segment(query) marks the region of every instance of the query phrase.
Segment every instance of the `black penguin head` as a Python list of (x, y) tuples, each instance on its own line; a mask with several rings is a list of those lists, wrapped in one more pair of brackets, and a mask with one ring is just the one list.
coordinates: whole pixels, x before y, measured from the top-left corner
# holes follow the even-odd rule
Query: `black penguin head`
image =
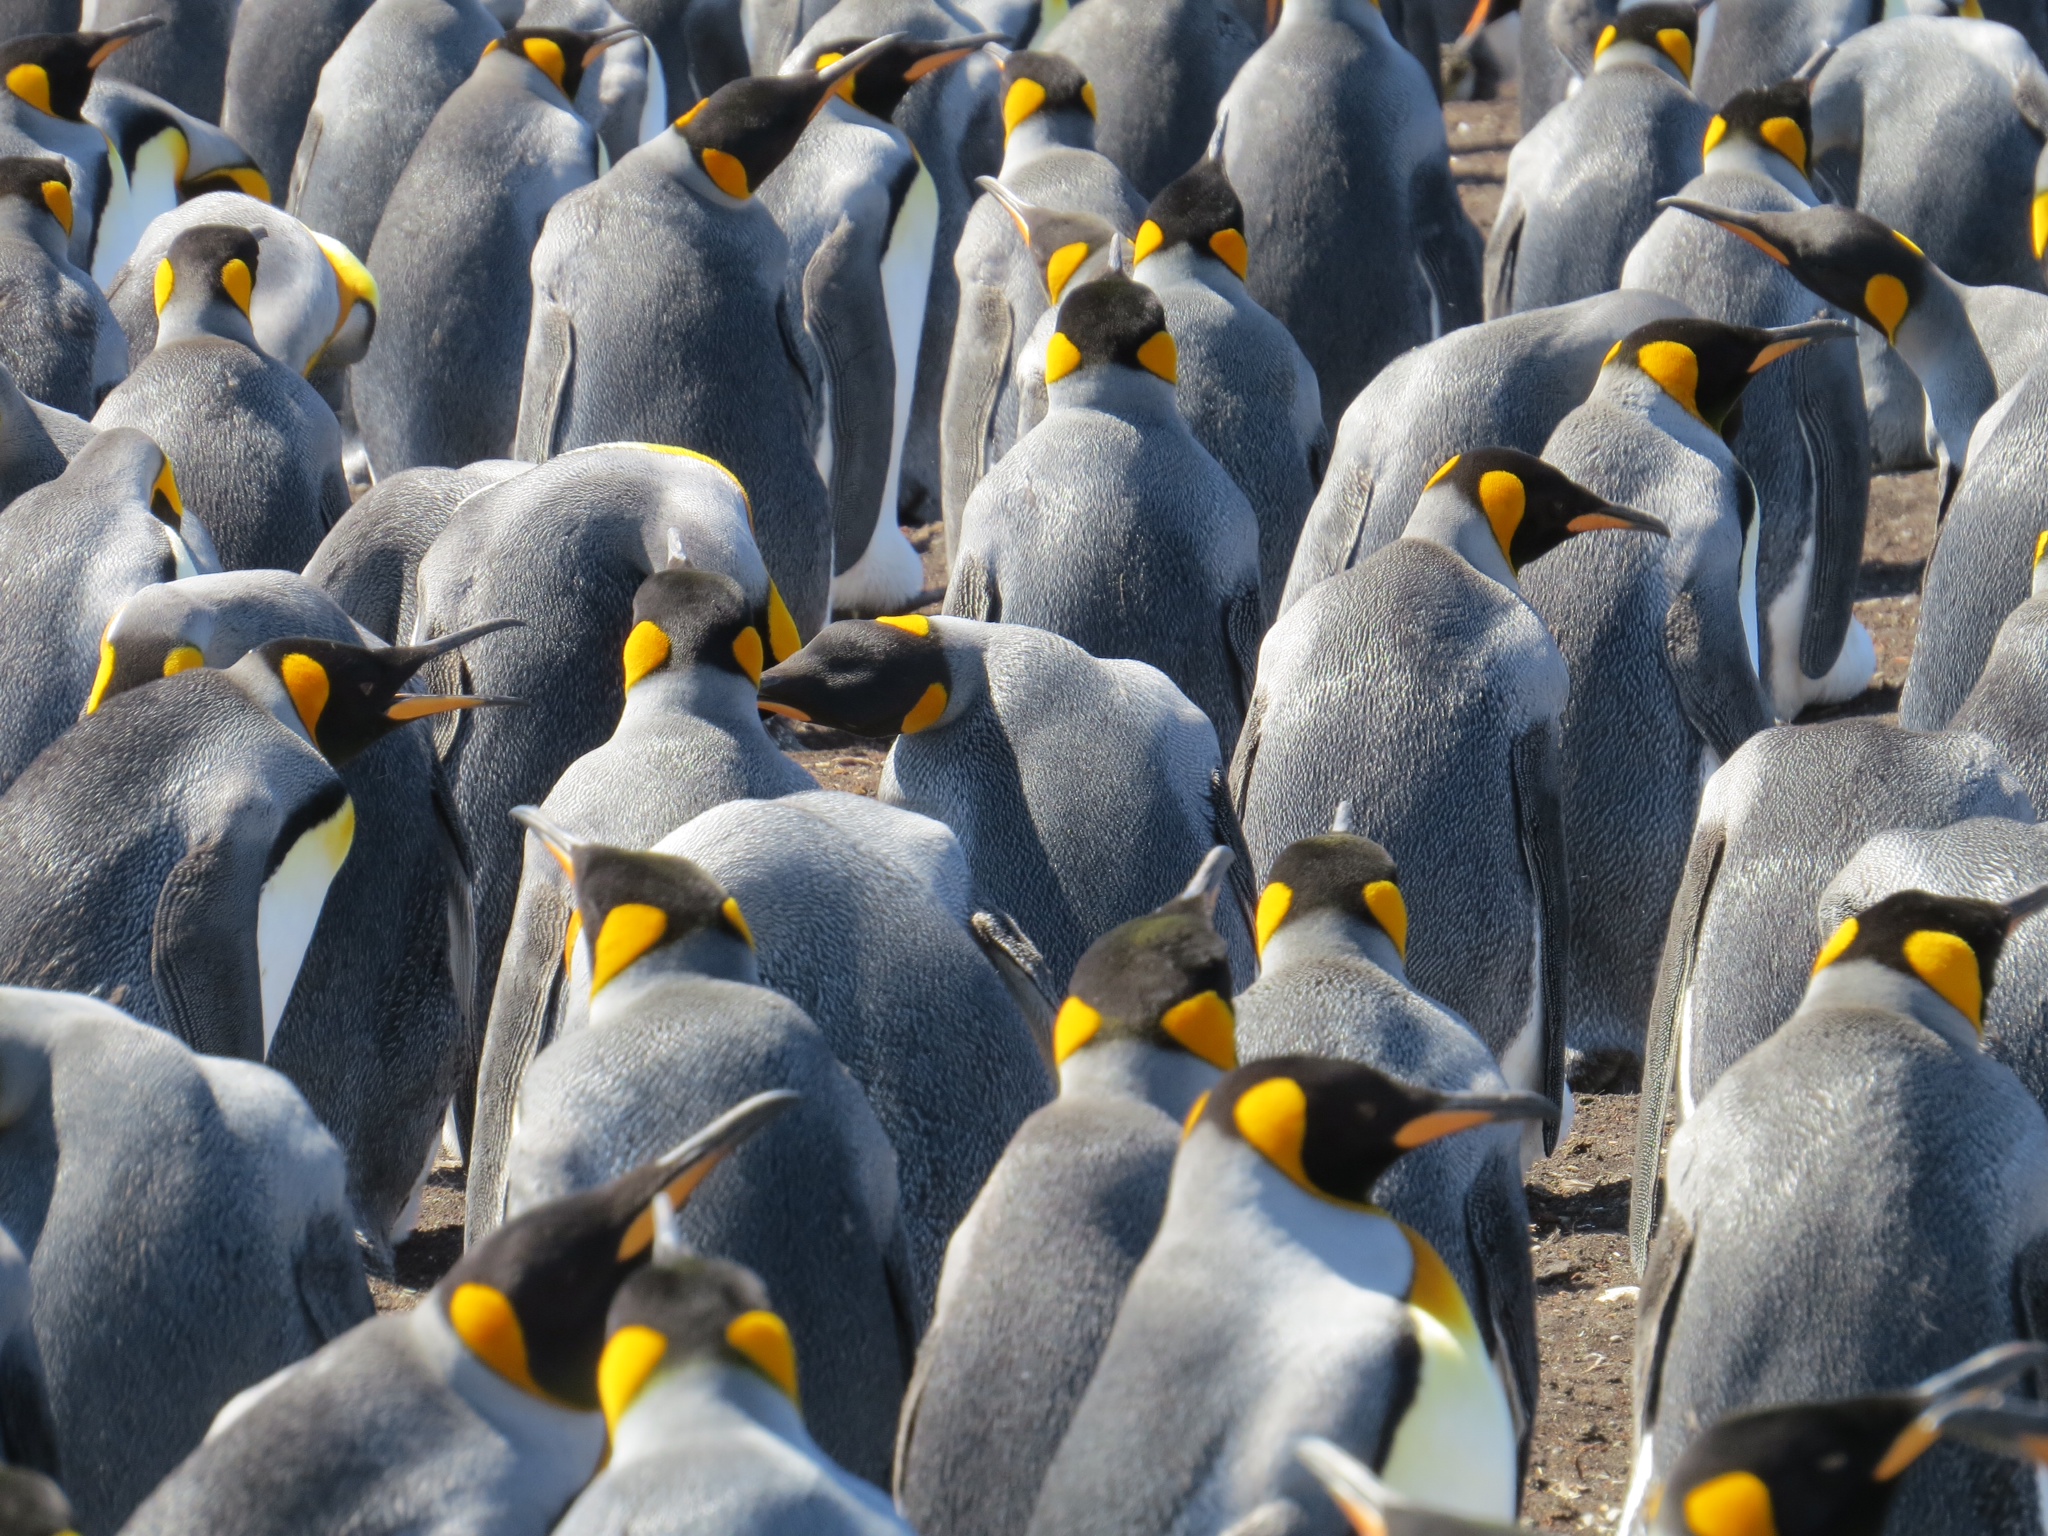
[(1002, 113), (1006, 142), (1020, 125), (1036, 117), (1069, 117), (1076, 128), (1084, 124), (1091, 138), (1097, 111), (1095, 90), (1073, 63), (1061, 55), (1017, 49), (1004, 58)]
[(723, 969), (752, 969), (754, 938), (736, 900), (696, 863), (678, 856), (624, 849), (582, 840), (556, 824), (535, 807), (521, 806), (512, 809), (512, 817), (537, 836), (571, 881), (576, 906), (567, 942), (572, 951), (579, 938), (587, 944), (591, 968), (591, 994), (594, 998), (623, 973), (647, 957), (697, 939), (710, 944)]
[(1667, 536), (1668, 530), (1654, 517), (1606, 501), (1532, 455), (1505, 448), (1486, 448), (1458, 455), (1438, 470), (1425, 487), (1424, 495), (1441, 488), (1456, 495), (1485, 518), (1510, 569), (1516, 571), (1576, 535), (1603, 529), (1638, 530)]
[(1727, 209), (1680, 197), (1661, 200), (1659, 207), (1673, 207), (1711, 221), (1750, 244), (1783, 267), (1816, 296), (1878, 328), (1890, 341), (1925, 293), (1935, 270), (1918, 246), (1869, 215), (1830, 203), (1792, 213), (1756, 213)]
[(1690, 4), (1649, 3), (1623, 9), (1602, 29), (1594, 45), (1595, 64), (1617, 43), (1639, 43), (1670, 61), (1687, 84), (1691, 80), (1697, 36), (1697, 13)]
[[(982, 33), (960, 38), (931, 40), (898, 35), (853, 74), (839, 78), (830, 91), (865, 112), (889, 121), (911, 87), (917, 82), (971, 56), (989, 42), (1003, 42), (1003, 33)], [(814, 49), (808, 63), (813, 70), (825, 70), (869, 43), (864, 37), (827, 42)]]
[(1106, 221), (1091, 214), (1046, 209), (1027, 202), (990, 177), (979, 177), (976, 184), (998, 201), (1010, 215), (1037, 266), (1049, 298), (1057, 304), (1076, 274), (1086, 270), (1091, 258), (1115, 251), (1119, 233)]
[(1709, 124), (1702, 145), (1703, 157), (1728, 139), (1746, 140), (1781, 155), (1804, 177), (1810, 173), (1809, 157), (1812, 135), (1809, 80), (1790, 79), (1771, 86), (1740, 91), (1726, 102)]
[(1235, 1021), (1227, 947), (1213, 925), (1214, 905), (1231, 858), (1227, 850), (1213, 849), (1183, 894), (1158, 909), (1121, 925), (1095, 940), (1077, 963), (1054, 1025), (1054, 1058), (1057, 1065), (1097, 1040), (1138, 1039), (1157, 1046), (1182, 1048), (1223, 1072), (1236, 1067)]
[(1142, 262), (1154, 253), (1185, 245), (1217, 257), (1242, 280), (1248, 272), (1248, 251), (1243, 208), (1219, 160), (1206, 157), (1168, 185), (1151, 202), (1134, 241), (1133, 261)]
[(1238, 1069), (1219, 1082), (1190, 1116), (1190, 1130), (1206, 1124), (1252, 1149), (1304, 1190), (1330, 1201), (1368, 1206), (1374, 1185), (1401, 1155), (1442, 1137), (1494, 1121), (1554, 1118), (1557, 1108), (1534, 1093), (1447, 1094), (1406, 1084), (1363, 1064), (1310, 1056), (1268, 1057)]
[(662, 670), (704, 666), (739, 674), (758, 686), (765, 657), (763, 640), (740, 586), (724, 574), (682, 566), (656, 572), (643, 581), (634, 598), (633, 625), (624, 648), (624, 680), (627, 693), (648, 676)]
[(33, 208), (47, 213), (68, 237), (74, 224), (70, 171), (61, 159), (17, 156), (0, 158), (0, 198), (16, 197)]
[(568, 100), (575, 101), (585, 74), (607, 48), (628, 35), (636, 35), (636, 29), (627, 25), (590, 33), (558, 28), (515, 26), (485, 46), (483, 57), (501, 51), (521, 57), (547, 77)]
[(174, 300), (197, 310), (215, 303), (229, 304), (248, 321), (260, 253), (257, 233), (236, 225), (199, 225), (180, 232), (157, 267), (154, 280), (154, 306), (159, 319)]
[(806, 127), (839, 85), (900, 38), (894, 34), (866, 44), (811, 74), (746, 77), (732, 81), (699, 102), (672, 124), (708, 178), (728, 197), (747, 200), (791, 152)]
[(1999, 1391), (2048, 1355), (2041, 1345), (2016, 1343), (1997, 1346), (1906, 1391), (1828, 1402), (1768, 1407), (1727, 1416), (1693, 1439), (1664, 1483), (1651, 1527), (1656, 1536), (1827, 1536), (1880, 1532), (1900, 1476), (1940, 1439), (1949, 1436), (1994, 1452), (2038, 1462), (2047, 1454), (2048, 1417), (2036, 1403), (2000, 1403)]
[(873, 738), (917, 733), (940, 722), (954, 694), (954, 680), (940, 631), (924, 615), (912, 614), (869, 620), (844, 620), (829, 625), (796, 655), (764, 673), (760, 681), (760, 706), (764, 711)]
[(625, 1281), (609, 1309), (606, 1342), (597, 1373), (600, 1404), (615, 1438), (620, 1420), (657, 1373), (701, 1361), (757, 1372), (797, 1403), (797, 1359), (789, 1328), (771, 1308), (765, 1288), (754, 1274), (734, 1264), (685, 1252), (662, 1251)]
[[(420, 695), (400, 691), (424, 664), (470, 641), (522, 622), (508, 618), (477, 626), (421, 646), (370, 648), (309, 638), (278, 639), (255, 648), (236, 667), (252, 665), (273, 677), (283, 689), (299, 722), (330, 764), (339, 767), (405, 723), (434, 715), (511, 701), (488, 697)], [(187, 656), (178, 670), (202, 664)]]
[(1177, 350), (1160, 301), (1151, 289), (1119, 274), (1111, 274), (1075, 288), (1060, 304), (1057, 330), (1047, 345), (1045, 375), (1048, 386), (1083, 368), (1112, 366), (1145, 371), (1171, 385), (1177, 382)]
[(1990, 990), (1997, 957), (2014, 925), (2048, 904), (2048, 886), (2006, 904), (1908, 891), (1892, 894), (1859, 915), (1844, 920), (1821, 948), (1813, 967), (1816, 976), (1836, 965), (1859, 960), (1872, 961), (1923, 983), (1962, 1014), (1981, 1034), (1984, 999)]
[(1341, 830), (1298, 840), (1284, 850), (1273, 865), (1256, 910), (1254, 938), (1261, 955), (1275, 933), (1288, 922), (1318, 911), (1338, 911), (1383, 932), (1405, 961), (1409, 920), (1394, 861), (1384, 848), (1369, 839)]
[(104, 31), (19, 36), (0, 44), (0, 77), (12, 95), (42, 112), (76, 122), (82, 120), (82, 110), (97, 68), (128, 43), (166, 24), (164, 17), (146, 16)]
[(1771, 363), (1816, 340), (1854, 336), (1854, 328), (1843, 322), (1825, 320), (1772, 330), (1686, 317), (1662, 319), (1645, 324), (1618, 341), (1608, 354), (1602, 366), (1634, 369), (1649, 377), (1673, 400), (1716, 432), (1723, 432), (1749, 381)]
[(794, 1102), (798, 1095), (783, 1089), (748, 1099), (667, 1154), (599, 1187), (546, 1203), (511, 1220), (467, 1252), (437, 1285), (425, 1305), (437, 1308), (469, 1350), (500, 1378), (544, 1400), (591, 1412), (600, 1408), (598, 1376), (609, 1310), (623, 1282), (647, 1263), (656, 1242), (658, 1214), (653, 1207), (657, 1195), (678, 1209), (724, 1157)]
[(0, 1465), (0, 1530), (11, 1536), (73, 1536), (73, 1511), (61, 1489), (49, 1478), (26, 1467)]

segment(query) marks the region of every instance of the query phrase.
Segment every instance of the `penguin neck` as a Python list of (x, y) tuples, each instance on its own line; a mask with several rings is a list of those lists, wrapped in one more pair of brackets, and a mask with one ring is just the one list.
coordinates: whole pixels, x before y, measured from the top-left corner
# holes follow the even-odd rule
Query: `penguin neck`
[(1730, 135), (1704, 157), (1703, 174), (1721, 174), (1768, 179), (1783, 188), (1807, 207), (1818, 206), (1819, 199), (1807, 178), (1782, 155), (1745, 137)]
[(1498, 582), (1519, 597), (1521, 593), (1518, 581), (1486, 518), (1454, 493), (1442, 496), (1425, 494), (1410, 519), (1402, 536), (1438, 545), (1458, 555), (1480, 573)]
[(524, 1490), (542, 1507), (546, 1496), (559, 1495), (552, 1507), (563, 1507), (596, 1471), (606, 1443), (603, 1415), (548, 1402), (499, 1376), (464, 1344), (446, 1318), (442, 1297), (436, 1291), (404, 1317), (429, 1374), (444, 1380), (451, 1391), (501, 1434), (510, 1445), (523, 1474)]
[(234, 681), (241, 690), (317, 753), (321, 750), (304, 726), (296, 705), (280, 679), (273, 673), (260, 656), (252, 652), (226, 671), (225, 675)]
[(0, 238), (16, 238), (34, 243), (53, 261), (69, 266), (69, 237), (40, 204), (33, 205), (23, 197), (0, 198)]
[(1909, 1016), (1938, 1035), (1956, 1050), (1981, 1051), (1981, 1037), (1968, 1019), (1925, 984), (1875, 960), (1860, 959), (1836, 962), (1811, 979), (1799, 1012), (1812, 1008), (1876, 1010)]
[(1365, 29), (1375, 28), (1392, 39), (1376, 0), (1284, 0), (1274, 32), (1277, 37), (1292, 26), (1297, 29), (1320, 23), (1338, 22)]
[(1704, 420), (1687, 409), (1664, 388), (1637, 368), (1610, 366), (1602, 370), (1591, 396), (1639, 417), (1688, 448), (1717, 462), (1726, 454), (1725, 445)]
[(643, 157), (709, 207), (729, 212), (751, 208), (755, 201), (752, 197), (736, 198), (720, 189), (703, 169), (689, 143), (680, 131), (671, 128), (632, 151), (632, 158)]
[(1132, 270), (1136, 280), (1156, 290), (1176, 283), (1189, 282), (1208, 288), (1234, 301), (1248, 295), (1243, 283), (1223, 261), (1186, 243), (1180, 243), (1150, 255)]
[(157, 344), (159, 348), (176, 342), (202, 338), (211, 338), (235, 341), (254, 351), (259, 350), (250, 320), (238, 307), (210, 293), (189, 299), (175, 293), (158, 318)]
[(1093, 409), (1131, 422), (1153, 424), (1181, 424), (1173, 386), (1145, 371), (1116, 364), (1083, 367), (1048, 387), (1048, 409)]
[(682, 938), (664, 943), (633, 962), (591, 997), (588, 1010), (589, 1024), (598, 1028), (633, 1014), (664, 990), (704, 980), (723, 981), (758, 987), (762, 985), (754, 952), (740, 941), (703, 928)]
[(750, 725), (759, 733), (758, 691), (746, 677), (722, 667), (685, 659), (680, 665), (672, 664), (639, 680), (628, 693), (620, 722), (620, 731), (686, 715), (735, 731)]
[(763, 1429), (814, 1457), (818, 1454), (795, 1405), (780, 1389), (753, 1370), (699, 1358), (656, 1373), (617, 1424), (609, 1466), (618, 1467), (667, 1455), (680, 1443), (717, 1430), (753, 1427)]
[(1921, 298), (1899, 326), (1892, 344), (1917, 377), (1927, 395), (1929, 413), (1954, 470), (1964, 468), (1970, 438), (1978, 421), (1999, 396), (1995, 376), (1969, 320), (1958, 284), (1930, 266)]
[(1011, 130), (1005, 142), (1002, 166), (997, 178), (1008, 185), (1013, 172), (1047, 152), (1059, 149), (1093, 150), (1095, 146), (1094, 121), (1084, 111), (1063, 109), (1035, 113)]
[(1658, 71), (1689, 91), (1689, 83), (1673, 61), (1659, 49), (1636, 40), (1620, 39), (1611, 44), (1594, 63), (1591, 73), (1596, 76), (1618, 70), (1648, 68)]
[(1158, 1046), (1142, 1039), (1120, 1038), (1093, 1042), (1069, 1056), (1059, 1069), (1061, 1097), (1123, 1097), (1140, 1099), (1153, 1105), (1178, 1123), (1184, 1120), (1198, 1098), (1212, 1088), (1222, 1074), (1213, 1066), (1183, 1049)]
[(1370, 964), (1406, 985), (1405, 964), (1388, 934), (1352, 914), (1335, 908), (1321, 908), (1291, 916), (1273, 933), (1260, 956), (1260, 975), (1270, 977), (1335, 961)]

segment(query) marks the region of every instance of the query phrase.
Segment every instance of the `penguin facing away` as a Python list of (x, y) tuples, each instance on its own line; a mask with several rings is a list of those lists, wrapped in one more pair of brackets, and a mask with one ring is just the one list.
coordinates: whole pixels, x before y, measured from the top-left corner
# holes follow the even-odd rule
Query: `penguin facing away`
[(25, 394), (78, 416), (90, 416), (102, 396), (127, 373), (124, 349), (112, 311), (89, 275), (72, 264), (67, 247), (74, 218), (70, 172), (61, 159), (27, 156), (0, 158), (0, 359)]
[(298, 0), (244, 0), (236, 9), (226, 61), (219, 121), (224, 131), (245, 146), (271, 188), (288, 192), (299, 146), (320, 85), (322, 69), (369, 7), (372, 0), (321, 0), (311, 7)]

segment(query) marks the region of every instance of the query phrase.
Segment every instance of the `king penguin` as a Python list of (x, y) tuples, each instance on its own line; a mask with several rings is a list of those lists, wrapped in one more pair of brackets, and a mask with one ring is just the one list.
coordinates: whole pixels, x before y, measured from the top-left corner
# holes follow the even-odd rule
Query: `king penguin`
[(145, 90), (210, 123), (220, 119), (225, 69), (238, 6), (226, 0), (92, 0), (93, 21), (116, 24), (146, 17), (158, 22), (155, 32), (108, 70), (108, 76)]
[(945, 608), (953, 616), (1049, 628), (1100, 656), (1143, 660), (1161, 668), (1210, 717), (1226, 755), (1236, 742), (1264, 628), (1256, 518), (1244, 494), (1193, 436), (1175, 404), (1176, 350), (1162, 307), (1150, 288), (1113, 275), (1075, 288), (1063, 299), (1046, 358), (1050, 411), (975, 490), (961, 515)]
[(2031, 595), (2006, 617), (1974, 686), (1948, 723), (1950, 730), (1975, 733), (1993, 742), (2036, 805), (2048, 804), (2048, 715), (2039, 702), (2048, 692), (2048, 601), (2048, 560), (2048, 531), (2036, 539), (2032, 562)]
[(240, 0), (233, 18), (233, 31), (227, 52), (219, 121), (223, 130), (245, 146), (272, 189), (288, 190), (296, 154), (319, 87), (321, 70), (369, 7), (370, 0)]
[(1703, 42), (1696, 89), (1701, 100), (1717, 108), (1741, 91), (1762, 88), (1788, 77), (1821, 46), (1839, 43), (1883, 16), (1885, 9), (1851, 0), (1734, 0), (1714, 6)]
[[(1555, 642), (1521, 594), (1516, 572), (1575, 536), (1605, 528), (1665, 533), (1657, 519), (1608, 502), (1528, 454), (1481, 448), (1449, 461), (1425, 490), (1403, 537), (1312, 590), (1267, 635), (1251, 709), (1230, 776), (1255, 868), (1265, 872), (1289, 844), (1327, 828), (1335, 805), (1352, 800), (1357, 832), (1379, 843), (1409, 874), (1403, 894), (1417, 931), (1406, 965), (1414, 986), (1467, 1018), (1512, 1084), (1563, 1099), (1570, 909), (1563, 837), (1559, 723), (1573, 685)], [(1614, 678), (1579, 678), (1581, 688), (1618, 687)]]
[(739, 1154), (724, 1187), (682, 1213), (691, 1246), (752, 1268), (771, 1286), (806, 1363), (811, 1429), (834, 1460), (874, 1483), (886, 1480), (891, 1435), (915, 1343), (914, 1307), (898, 1214), (894, 1154), (865, 1097), (801, 1008), (762, 985), (747, 922), (736, 900), (688, 859), (580, 842), (529, 808), (521, 816), (571, 866), (583, 962), (589, 966), (589, 1027), (560, 1039), (535, 1059), (525, 1081), (507, 1159), (507, 1220), (635, 1165), (680, 1128), (742, 1093), (793, 1089), (802, 1096), (775, 1137)]
[[(1069, 640), (1033, 627), (909, 615), (834, 624), (795, 657), (762, 675), (762, 708), (868, 737), (893, 740), (877, 793), (883, 802), (921, 813), (954, 829), (972, 875), (976, 905), (1012, 919), (1037, 948), (1056, 994), (1094, 938), (1169, 901), (1212, 847), (1242, 848), (1212, 724), (1157, 669), (1137, 661), (1097, 659)], [(1248, 981), (1255, 967), (1247, 921), (1250, 897), (1240, 852), (1232, 902), (1220, 921), (1237, 975)]]
[(1403, 1153), (1491, 1121), (1540, 1119), (1556, 1108), (1533, 1093), (1449, 1094), (1404, 1083), (1364, 1065), (1291, 1055), (1249, 1064), (1228, 1075), (1198, 1104), (1176, 1160), (1159, 1233), (1133, 1276), (1092, 1381), (1046, 1477), (1029, 1530), (1042, 1536), (1203, 1527), (1335, 1532), (1343, 1528), (1291, 1453), (1297, 1436), (1319, 1433), (1370, 1457), (1389, 1484), (1453, 1514), (1509, 1519), (1518, 1505), (1519, 1457), (1508, 1393), (1456, 1282), (1432, 1244), (1373, 1202), (1378, 1184)]
[(92, 420), (97, 428), (132, 427), (150, 435), (180, 468), (180, 489), (210, 532), (224, 567), (300, 570), (350, 502), (341, 464), (341, 431), (333, 412), (300, 375), (260, 350), (251, 322), (251, 301), (260, 261), (256, 235), (236, 225), (198, 225), (180, 234), (154, 272), (157, 346), (106, 399)]
[(1563, 834), (1572, 864), (1572, 928), (1566, 973), (1574, 1010), (1568, 1045), (1596, 1081), (1600, 1067), (1639, 1059), (1665, 921), (1681, 880), (1702, 786), (1717, 766), (1774, 719), (1756, 670), (1755, 543), (1760, 515), (1752, 489), (1721, 437), (1753, 376), (1810, 344), (1853, 335), (1846, 322), (1828, 320), (1772, 331), (1699, 320), (1655, 321), (1621, 341), (1588, 400), (1561, 423), (1544, 450), (1544, 459), (1597, 493), (1659, 516), (1672, 535), (1660, 544), (1605, 535), (1575, 541), (1524, 578), (1524, 594), (1555, 637), (1572, 677), (1598, 685), (1574, 689), (1561, 721)]
[[(1237, 1066), (1228, 949), (1212, 923), (1227, 854), (1210, 854), (1187, 889), (1172, 901), (1101, 936), (1084, 955), (1058, 1014), (1053, 1045), (1060, 1077), (1059, 1097), (1020, 1126), (949, 1245), (933, 1323), (920, 1348), (898, 1435), (894, 1487), (903, 1512), (923, 1536), (1023, 1536), (1046, 1472), (1096, 1367), (1132, 1274), (1159, 1228), (1183, 1121), (1225, 1072)], [(1029, 1359), (1034, 1368), (1018, 1373), (1007, 1362)]]
[(21, 156), (0, 158), (0, 359), (25, 395), (78, 416), (90, 416), (104, 396), (127, 372), (124, 340), (107, 301), (89, 275), (70, 261), (68, 244), (73, 220), (70, 172), (62, 160)]
[[(2015, 1077), (1981, 1050), (1984, 999), (2007, 931), (2048, 902), (2048, 887), (2004, 905), (1901, 891), (1843, 922), (1820, 948), (1803, 999), (1782, 1028), (1723, 1074), (1672, 1138), (1661, 1221), (1641, 1279), (1635, 1394), (1638, 1427), (1631, 1503), (1684, 1457), (1697, 1428), (1749, 1407), (1903, 1388), (1973, 1352), (2037, 1333), (2045, 1306), (2040, 1256), (2048, 1242), (2048, 1120)], [(2036, 1532), (2041, 1521), (2032, 1471), (1963, 1451), (1938, 1450), (1900, 1487), (1892, 1519), (1906, 1530)], [(1843, 1254), (1856, 1254), (1859, 1283), (1839, 1285)]]
[[(165, 1536), (198, 1529), (248, 1536), (288, 1529), (323, 1535), (403, 1526), (429, 1536), (491, 1531), (510, 1536), (543, 1536), (602, 1464), (606, 1437), (598, 1379), (608, 1309), (623, 1282), (648, 1265), (658, 1232), (657, 1198), (681, 1208), (735, 1149), (791, 1105), (795, 1095), (774, 1091), (741, 1102), (668, 1151), (591, 1188), (542, 1204), (467, 1251), (413, 1310), (380, 1316), (230, 1403), (201, 1447), (160, 1485), (127, 1528), (138, 1536)], [(722, 1195), (735, 1178), (730, 1171), (709, 1190)]]
[(378, 330), (353, 376), (354, 404), (372, 466), (381, 474), (429, 463), (455, 468), (479, 459), (510, 456), (519, 411), (520, 377), (533, 294), (528, 267), (549, 211), (559, 199), (599, 176), (599, 142), (588, 113), (595, 114), (593, 64), (617, 34), (517, 28), (487, 46), (471, 77), (444, 102), (391, 192), (366, 258), (384, 297)]
[[(533, 254), (534, 301), (514, 452), (536, 462), (577, 447), (620, 441), (668, 442), (708, 455), (730, 468), (753, 499), (761, 554), (804, 638), (827, 622), (835, 560), (832, 510), (811, 454), (809, 382), (799, 364), (803, 316), (790, 311), (784, 291), (789, 248), (770, 211), (753, 197), (842, 81), (894, 41), (876, 39), (814, 74), (734, 81), (621, 161), (610, 174), (562, 203)], [(768, 637), (777, 660), (794, 649), (772, 632)]]
[[(1364, 1064), (1407, 1083), (1449, 1093), (1500, 1093), (1507, 1087), (1486, 1046), (1462, 1019), (1412, 988), (1406, 979), (1407, 915), (1395, 864), (1377, 844), (1342, 829), (1349, 815), (1340, 807), (1336, 829), (1289, 845), (1275, 862), (1258, 904), (1261, 976), (1236, 999), (1239, 1050), (1245, 1060), (1311, 1055)], [(1509, 1126), (1431, 1144), (1402, 1159), (1381, 1181), (1377, 1193), (1392, 1215), (1418, 1230), (1443, 1259), (1465, 1296), (1508, 1392), (1519, 1444), (1525, 1446), (1537, 1403), (1539, 1365), (1519, 1135)]]
[(1657, 199), (1675, 193), (1698, 174), (1701, 139), (1711, 114), (1689, 91), (1696, 39), (1696, 12), (1692, 4), (1655, 2), (1623, 9), (1597, 36), (1591, 73), (1580, 89), (1523, 136), (1510, 153), (1502, 203), (1487, 243), (1485, 267), (1486, 314), (1491, 317), (1568, 302), (1618, 287), (1627, 254), (1657, 215)]

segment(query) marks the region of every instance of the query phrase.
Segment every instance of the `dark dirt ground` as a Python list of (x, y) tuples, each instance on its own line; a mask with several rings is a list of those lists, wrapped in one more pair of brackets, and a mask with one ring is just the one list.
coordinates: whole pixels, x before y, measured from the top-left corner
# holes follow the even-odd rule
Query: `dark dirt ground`
[[(1524, 1519), (1541, 1530), (1559, 1532), (1611, 1527), (1624, 1501), (1630, 1452), (1630, 1365), (1636, 1294), (1626, 1243), (1629, 1172), (1637, 1104), (1634, 1093), (1581, 1097), (1570, 1136), (1530, 1173), (1528, 1192), (1537, 1298), (1542, 1390), (1525, 1490)], [(1879, 670), (1871, 688), (1856, 700), (1802, 718), (1895, 711), (1917, 620), (1921, 574), (1933, 542), (1938, 495), (1932, 471), (1874, 480), (1856, 610), (1875, 642)], [(464, 1200), (460, 1167), (445, 1163), (430, 1180), (416, 1236), (397, 1250), (394, 1278), (371, 1281), (378, 1310), (409, 1309), (460, 1256)], [(1454, 171), (1467, 211), (1485, 232), (1498, 208), (1508, 154), (1517, 134), (1517, 105), (1508, 99), (1450, 104), (1445, 109)], [(772, 722), (788, 751), (827, 787), (873, 795), (887, 747), (823, 727)], [(926, 564), (927, 612), (935, 612), (946, 581), (942, 541), (936, 526), (912, 532)]]

